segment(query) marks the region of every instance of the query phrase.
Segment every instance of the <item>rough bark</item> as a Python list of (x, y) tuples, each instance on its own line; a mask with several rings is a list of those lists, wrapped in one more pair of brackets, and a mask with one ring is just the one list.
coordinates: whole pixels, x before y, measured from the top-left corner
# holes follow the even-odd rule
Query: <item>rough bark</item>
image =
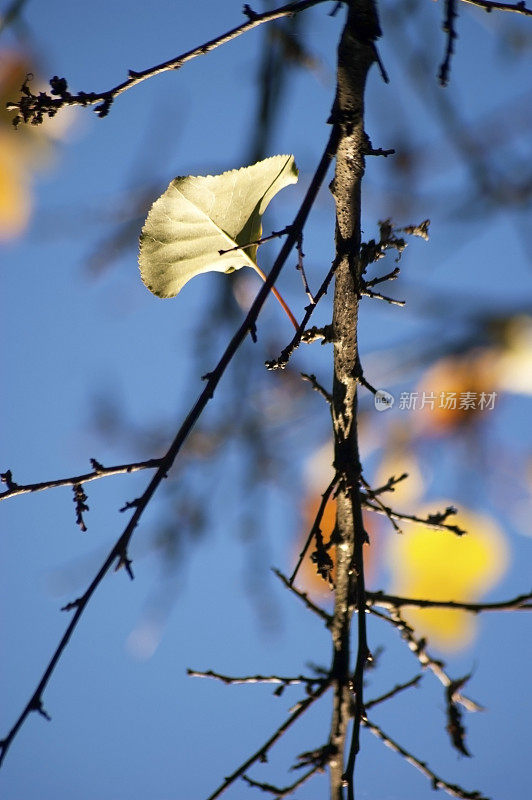
[[(362, 553), (365, 539), (359, 490), (360, 466), (357, 430), (357, 383), (360, 374), (357, 333), (358, 311), (361, 288), (361, 267), (359, 257), (361, 238), (361, 183), (364, 172), (364, 154), (367, 139), (364, 128), (364, 96), (367, 74), (376, 57), (374, 42), (380, 34), (375, 4), (370, 0), (351, 0), (338, 51), (337, 93), (331, 121), (340, 128), (335, 175), (331, 188), (336, 206), (336, 271), (333, 322), (334, 355), (333, 414), (335, 468), (340, 478), (340, 489), (337, 496), (336, 543), (337, 556), (335, 606), (332, 628), (333, 648), (334, 703), (330, 740), (331, 749), (330, 774), (332, 800), (342, 800), (347, 786), (349, 798), (354, 796), (353, 781), (354, 760), (358, 749), (358, 732), (363, 711), (362, 680), (368, 653), (365, 628), (365, 597)], [(350, 629), (354, 610), (358, 611), (358, 651), (354, 673), (350, 666)], [(351, 752), (345, 765), (346, 740), (352, 707), (354, 724)]]

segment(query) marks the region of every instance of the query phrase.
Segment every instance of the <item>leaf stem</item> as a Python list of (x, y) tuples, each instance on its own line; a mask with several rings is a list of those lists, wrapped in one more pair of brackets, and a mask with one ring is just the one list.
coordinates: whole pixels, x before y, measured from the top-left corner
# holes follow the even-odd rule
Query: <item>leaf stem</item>
[[(274, 286), (270, 287), (272, 293), (276, 298), (282, 307), (296, 330), (297, 331), (299, 326), (291, 310), (287, 304), (284, 299)], [(266, 283), (267, 277), (263, 271), (255, 263), (253, 267), (262, 280)]]

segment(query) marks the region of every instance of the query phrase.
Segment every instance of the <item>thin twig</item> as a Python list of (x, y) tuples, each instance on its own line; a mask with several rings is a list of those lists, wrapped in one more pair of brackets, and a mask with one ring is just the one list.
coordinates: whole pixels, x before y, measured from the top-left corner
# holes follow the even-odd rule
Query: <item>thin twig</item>
[(367, 718), (362, 720), (362, 724), (366, 727), (387, 746), (396, 752), (428, 778), (433, 789), (442, 789), (450, 795), (461, 800), (490, 800), (477, 791), (470, 792), (455, 784), (451, 784), (440, 777), (429, 768), (427, 764), (419, 759), (388, 736), (381, 728)]
[(292, 677), (287, 677), (274, 675), (268, 676), (259, 675), (249, 676), (229, 676), (218, 673), (211, 670), (205, 671), (200, 671), (187, 669), (187, 675), (191, 677), (210, 678), (218, 680), (228, 685), (253, 684), (261, 683), (266, 684), (278, 684), (286, 686), (306, 684), (308, 686), (314, 686), (323, 684), (327, 679), (319, 677), (298, 676)]
[(365, 288), (372, 287), (381, 283), (397, 279), (400, 273), (400, 267), (395, 267), (392, 271), (382, 276), (374, 278), (368, 281), (364, 281)]
[(327, 0), (300, 0), (261, 14), (248, 13), (248, 21), (215, 38), (204, 43), (172, 59), (141, 71), (129, 70), (127, 79), (109, 90), (99, 93), (79, 92), (73, 95), (68, 89), (67, 80), (55, 76), (50, 80), (51, 94), (40, 92), (37, 96), (32, 93), (26, 81), (23, 87), (22, 95), (18, 102), (8, 103), (8, 110), (17, 110), (19, 113), (13, 122), (17, 124), (22, 121), (37, 124), (43, 122), (45, 116), (53, 116), (62, 108), (68, 106), (89, 106), (96, 105), (95, 111), (101, 118), (107, 115), (114, 100), (121, 94), (148, 79), (165, 72), (178, 70), (186, 63), (195, 58), (206, 54), (264, 23), (296, 14)]
[(394, 529), (397, 533), (402, 533), (402, 530), (393, 517), (392, 513), (390, 508), (383, 503), (378, 496), (378, 495), (373, 492), (370, 486), (366, 480), (360, 475), (360, 480), (366, 489), (367, 494), (376, 504), (381, 510), (383, 514), (387, 516)]
[(403, 691), (417, 685), (424, 676), (420, 673), (410, 680), (401, 684), (396, 685), (395, 687), (386, 693), (374, 699), (365, 702), (365, 709), (367, 710), (383, 702), (385, 702)]
[(440, 608), (465, 611), (476, 614), (486, 612), (514, 610), (532, 610), (532, 592), (519, 595), (511, 599), (488, 603), (474, 603), (446, 600), (434, 600), (418, 598), (410, 598), (388, 594), (382, 591), (371, 592), (367, 591), (367, 596), (369, 605), (376, 605), (387, 609), (408, 607), (423, 608)]
[(298, 256), (298, 262), (296, 268), (301, 274), (304, 290), (311, 304), (315, 304), (315, 299), (310, 290), (304, 267), (303, 237), (301, 235), (298, 240), (296, 245)]
[(395, 486), (400, 482), (408, 478), (408, 473), (404, 472), (399, 477), (391, 476), (386, 483), (381, 486), (376, 488), (372, 488), (371, 492), (374, 497), (383, 493), (390, 491), (392, 492), (395, 491)]
[(370, 289), (366, 288), (361, 291), (361, 295), (369, 297), (369, 298), (381, 300), (395, 306), (404, 307), (407, 301), (402, 300), (398, 300), (374, 291)]
[(283, 350), (277, 359), (265, 362), (267, 369), (272, 370), (285, 368), (292, 354), (299, 346), (302, 341), (308, 341), (303, 337), (306, 331), (306, 327), (315, 309), (322, 297), (326, 294), (336, 269), (336, 262), (335, 261), (326, 276), (318, 291), (314, 297), (314, 302), (309, 304), (306, 308), (305, 315), (294, 336), (287, 346)]
[(304, 592), (291, 585), (290, 580), (279, 570), (274, 568), (273, 571), (286, 587), (298, 597), (306, 606), (310, 610), (325, 621), (327, 626), (329, 626), (331, 622), (331, 615), (311, 601), (307, 593)]
[[(18, 484), (10, 480), (7, 490), (0, 492), (0, 501), (23, 494), (37, 492), (64, 486), (74, 486), (114, 475), (132, 473), (146, 469), (154, 469), (160, 466), (162, 459), (157, 458), (109, 467), (104, 467), (94, 459), (90, 460), (95, 470), (88, 473), (64, 478), (29, 484)], [(8, 469), (8, 473), (3, 473), (2, 480), (7, 483), (4, 479), (5, 474), (12, 474)]]
[(512, 12), (528, 16), (532, 16), (532, 9), (529, 9), (523, 1), (514, 4), (510, 3), (497, 2), (493, 2), (490, 0), (463, 0), (461, 1), (478, 7), (484, 10), (488, 13), (494, 11)]
[(292, 587), (295, 579), (305, 556), (310, 545), (318, 530), (320, 530), (321, 523), (326, 507), (338, 481), (336, 474), (333, 478), (324, 492), (313, 524), (305, 544), (299, 556), (298, 561), (292, 574), (289, 580), (290, 587)]
[(166, 477), (178, 454), (214, 393), (217, 386), (243, 341), (255, 327), (258, 316), (297, 239), (298, 233), (303, 227), (327, 172), (338, 142), (338, 128), (333, 126), (329, 139), (306, 194), (292, 224), (291, 229), (265, 282), (261, 287), (247, 315), (227, 346), (215, 369), (206, 376), (206, 385), (180, 427), (166, 453), (160, 460), (157, 470), (141, 497), (129, 506), (134, 509), (132, 516), (95, 577), (81, 597), (66, 606), (65, 610), (76, 610), (67, 628), (29, 701), (5, 739), (0, 742), (0, 765), (19, 730), (31, 712), (42, 707), (42, 695), (90, 599), (111, 567), (116, 562), (115, 570), (123, 566), (132, 578), (131, 562), (128, 556), (128, 546), (141, 517), (159, 486)]
[(326, 401), (330, 405), (332, 401), (332, 397), (331, 393), (326, 390), (317, 380), (316, 376), (313, 374), (309, 374), (301, 372), (300, 374), (302, 379), (307, 382), (311, 384), (312, 388), (322, 396)]
[(270, 234), (253, 241), (246, 244), (238, 245), (225, 250), (219, 250), (219, 255), (223, 255), (232, 252), (240, 250), (244, 250), (254, 246), (259, 246), (264, 243), (280, 237), (289, 233), (291, 226), (287, 226), (282, 230), (278, 231), (274, 231)]
[(454, 507), (449, 507), (443, 512), (423, 518), (418, 516), (395, 511), (394, 509), (381, 503), (372, 502), (367, 494), (362, 493), (362, 499), (364, 508), (386, 516), (391, 519), (407, 521), (420, 524), (428, 528), (436, 530), (445, 530), (461, 536), (467, 532), (459, 526), (447, 523), (444, 520), (451, 514), (458, 513)]
[(277, 799), (288, 796), (293, 793), (301, 786), (305, 783), (318, 772), (323, 772), (325, 766), (317, 762), (309, 771), (305, 773), (293, 783), (285, 787), (278, 787), (272, 784), (257, 781), (252, 779), (246, 775), (241, 776), (243, 780), (247, 782), (249, 786), (257, 788), (265, 792), (275, 795)]

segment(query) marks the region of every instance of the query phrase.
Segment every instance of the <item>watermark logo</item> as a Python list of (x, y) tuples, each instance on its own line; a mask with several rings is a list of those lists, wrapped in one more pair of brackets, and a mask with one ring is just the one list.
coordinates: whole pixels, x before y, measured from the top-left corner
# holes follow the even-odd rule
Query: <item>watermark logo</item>
[(392, 408), (394, 404), (395, 400), (394, 396), (385, 390), (380, 389), (376, 391), (374, 398), (375, 407), (377, 411), (385, 411)]
[[(497, 392), (447, 392), (416, 391), (412, 392), (400, 392), (398, 406), (399, 410), (427, 410), (444, 409), (454, 411), (489, 411), (494, 409)], [(380, 389), (375, 392), (374, 401), (376, 410), (385, 411), (392, 408), (395, 402), (395, 396), (385, 390)]]

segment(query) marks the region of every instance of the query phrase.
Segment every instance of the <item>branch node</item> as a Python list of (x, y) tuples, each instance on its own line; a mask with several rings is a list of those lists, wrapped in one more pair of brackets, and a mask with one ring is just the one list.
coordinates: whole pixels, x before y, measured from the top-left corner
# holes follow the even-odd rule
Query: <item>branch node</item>
[(260, 15), (254, 11), (253, 10), (250, 6), (249, 4), (244, 4), (243, 9), (243, 14), (248, 17), (249, 20), (252, 21), (256, 20)]
[(18, 489), (18, 484), (13, 480), (12, 476), (12, 472), (9, 468), (6, 472), (0, 474), (0, 480), (5, 483), (8, 491), (12, 491)]

